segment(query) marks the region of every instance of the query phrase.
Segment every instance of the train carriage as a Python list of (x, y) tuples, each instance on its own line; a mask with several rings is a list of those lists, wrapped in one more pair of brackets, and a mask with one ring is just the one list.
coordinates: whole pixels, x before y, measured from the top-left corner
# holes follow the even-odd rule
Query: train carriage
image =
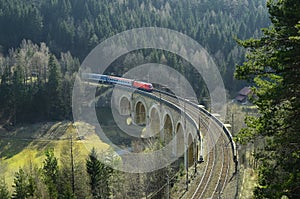
[(116, 84), (131, 87), (135, 88), (149, 92), (152, 92), (153, 90), (153, 85), (150, 83), (145, 82), (137, 81), (130, 79), (119, 77), (105, 75), (92, 73), (83, 73), (82, 76), (83, 79), (90, 81), (95, 81), (101, 83), (112, 84)]
[(108, 77), (108, 81), (113, 84), (117, 84), (131, 87), (133, 83), (133, 80), (119, 77), (109, 76)]
[(133, 87), (136, 88), (150, 92), (153, 90), (153, 87), (151, 83), (147, 83), (138, 81), (134, 81), (133, 83)]

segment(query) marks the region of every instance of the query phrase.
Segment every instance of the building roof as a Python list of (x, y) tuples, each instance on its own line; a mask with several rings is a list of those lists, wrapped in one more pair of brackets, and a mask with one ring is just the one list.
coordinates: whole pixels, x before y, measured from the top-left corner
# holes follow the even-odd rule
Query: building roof
[(238, 95), (235, 99), (240, 102), (244, 101), (246, 98), (246, 96), (242, 95)]
[(239, 91), (239, 95), (247, 96), (252, 92), (250, 87), (245, 87)]

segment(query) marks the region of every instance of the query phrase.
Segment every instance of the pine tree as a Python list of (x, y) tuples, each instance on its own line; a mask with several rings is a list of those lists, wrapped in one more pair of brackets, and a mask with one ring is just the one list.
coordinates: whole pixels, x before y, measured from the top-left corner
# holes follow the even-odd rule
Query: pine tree
[(25, 89), (23, 84), (24, 82), (24, 76), (22, 67), (19, 65), (18, 65), (15, 70), (13, 74), (13, 101), (14, 109), (13, 107), (14, 117), (14, 122), (13, 120), (14, 125), (16, 125), (18, 120), (18, 116), (21, 111), (24, 98)]
[(53, 149), (50, 149), (46, 151), (45, 156), (46, 154), (46, 159), (44, 160), (42, 174), (43, 172), (43, 179), (45, 184), (46, 184), (50, 198), (53, 199), (57, 198), (58, 194), (57, 189), (58, 177), (59, 171), (57, 158), (54, 156), (54, 152)]
[(9, 199), (10, 197), (10, 196), (7, 185), (5, 181), (5, 179), (1, 179), (0, 182), (0, 198), (3, 199)]
[(258, 118), (250, 117), (246, 118), (247, 128), (242, 130), (238, 137), (239, 141), (244, 142), (262, 137), (265, 139), (266, 143), (264, 150), (255, 154), (255, 158), (259, 161), (259, 171), (258, 186), (254, 189), (255, 198), (281, 198), (284, 194), (289, 198), (300, 198), (300, 145), (300, 137), (299, 133), (300, 125), (300, 86), (299, 82), (300, 74), (300, 5), (298, 0), (285, 0), (277, 1), (269, 0), (268, 5), (269, 11), (273, 25), (267, 29), (263, 30), (264, 35), (259, 39), (251, 39), (244, 41), (238, 41), (241, 45), (248, 49), (247, 60), (243, 65), (237, 67), (236, 74), (237, 78), (253, 81), (257, 85), (253, 89), (256, 96), (254, 103), (258, 106), (259, 114)]
[(89, 155), (89, 158), (86, 163), (86, 168), (90, 178), (90, 187), (92, 192), (93, 198), (109, 198), (110, 194), (109, 181), (109, 179), (112, 174), (112, 169), (101, 162), (97, 159), (97, 154), (95, 150), (95, 148), (94, 147)]
[[(81, 152), (80, 153), (78, 145), (73, 138), (74, 136), (70, 135), (69, 140), (66, 140), (61, 153), (60, 158), (61, 165), (60, 169), (59, 190), (59, 198), (68, 198), (70, 195), (74, 198), (83, 198), (88, 195), (87, 177), (88, 177), (86, 172), (85, 165), (80, 156)], [(74, 133), (73, 125), (71, 124), (67, 130), (68, 133)]]
[(13, 199), (24, 199), (34, 195), (35, 190), (35, 186), (33, 180), (26, 174), (22, 168), (20, 168), (18, 172), (15, 173), (14, 183), (13, 188), (14, 186), (15, 190), (12, 196)]
[(89, 158), (86, 163), (87, 171), (90, 177), (90, 185), (93, 197), (96, 198), (98, 194), (97, 191), (98, 193), (97, 187), (99, 186), (101, 179), (101, 164), (99, 160), (97, 158), (97, 154), (95, 150), (95, 148), (93, 148), (89, 156)]
[(1, 114), (3, 114), (3, 117), (10, 117), (9, 113), (13, 112), (12, 111), (12, 109), (11, 109), (13, 105), (12, 94), (11, 88), (9, 84), (10, 79), (11, 75), (10, 67), (7, 64), (5, 67), (4, 65), (4, 70), (2, 76), (1, 75), (0, 93), (0, 104)]
[(63, 109), (62, 88), (62, 76), (60, 68), (58, 63), (54, 55), (51, 55), (49, 59), (49, 64), (48, 66), (49, 70), (48, 85), (47, 83), (49, 101), (48, 102), (49, 107), (48, 108), (48, 115), (50, 119), (57, 120), (61, 119), (63, 115)]

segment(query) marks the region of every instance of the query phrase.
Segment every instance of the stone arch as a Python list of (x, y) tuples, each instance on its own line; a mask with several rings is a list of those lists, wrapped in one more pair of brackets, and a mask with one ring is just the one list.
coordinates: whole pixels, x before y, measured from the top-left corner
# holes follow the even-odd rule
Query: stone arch
[(189, 167), (193, 165), (194, 161), (194, 144), (193, 137), (191, 133), (189, 133), (188, 136), (187, 144), (188, 144), (187, 154), (188, 158), (188, 165)]
[(131, 103), (129, 99), (125, 96), (124, 96), (122, 97), (121, 98), (119, 104), (120, 109), (119, 110), (120, 115), (130, 115), (131, 107)]
[(160, 116), (158, 109), (156, 106), (155, 106), (151, 107), (151, 108), (149, 112), (150, 123), (149, 124), (150, 135), (152, 136), (159, 135), (161, 129), (159, 128), (161, 127)]
[(176, 137), (176, 153), (177, 157), (183, 156), (184, 152), (184, 130), (183, 126), (181, 122), (178, 122), (176, 126), (176, 131), (175, 129)]
[(164, 140), (163, 138), (165, 144), (167, 144), (172, 140), (173, 136), (173, 122), (171, 117), (170, 114), (167, 113), (164, 117), (163, 128), (163, 136)]
[(144, 103), (140, 101), (138, 101), (135, 106), (135, 123), (139, 125), (146, 125), (146, 107)]

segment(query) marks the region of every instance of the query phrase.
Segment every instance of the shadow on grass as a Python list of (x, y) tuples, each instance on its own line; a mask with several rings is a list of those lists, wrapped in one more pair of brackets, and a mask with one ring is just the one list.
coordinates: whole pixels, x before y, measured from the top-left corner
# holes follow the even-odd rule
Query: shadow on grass
[(10, 130), (0, 129), (0, 158), (6, 159), (10, 158), (19, 153), (31, 145), (38, 150), (39, 154), (44, 153), (45, 150), (50, 147), (52, 142), (60, 139), (64, 134), (70, 122), (49, 122), (45, 123), (34, 124), (28, 125), (18, 126), (15, 128)]

